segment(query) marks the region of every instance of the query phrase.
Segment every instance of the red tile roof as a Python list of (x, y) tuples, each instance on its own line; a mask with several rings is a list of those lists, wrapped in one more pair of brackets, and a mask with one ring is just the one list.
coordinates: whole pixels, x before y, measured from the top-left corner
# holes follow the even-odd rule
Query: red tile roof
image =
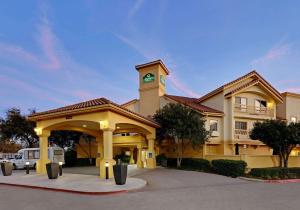
[(212, 113), (223, 114), (223, 112), (219, 110), (214, 109), (207, 106), (203, 105), (199, 103), (198, 104), (198, 99), (196, 98), (185, 97), (181, 96), (169, 95), (164, 95), (164, 96), (175, 101), (184, 105), (188, 106), (193, 109), (200, 112), (207, 112)]
[(55, 109), (50, 110), (42, 112), (35, 113), (30, 115), (29, 118), (38, 118), (38, 117), (47, 115), (52, 114), (57, 114), (66, 112), (71, 111), (80, 111), (80, 110), (89, 108), (107, 105), (111, 105), (116, 107), (126, 112), (136, 116), (154, 124), (159, 127), (159, 124), (152, 119), (141, 115), (123, 107), (105, 98), (98, 98), (96, 99), (95, 99), (78, 103), (71, 105), (66, 106)]

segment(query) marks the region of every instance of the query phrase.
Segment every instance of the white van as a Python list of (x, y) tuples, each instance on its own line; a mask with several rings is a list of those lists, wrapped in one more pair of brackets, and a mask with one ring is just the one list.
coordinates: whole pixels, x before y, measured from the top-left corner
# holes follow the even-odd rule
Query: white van
[[(29, 167), (32, 168), (36, 168), (36, 163), (37, 161), (40, 157), (40, 149), (38, 148), (27, 148), (19, 150), (15, 158), (9, 161), (12, 162), (14, 167), (14, 169), (24, 169), (26, 166), (26, 162), (29, 162)], [(58, 147), (49, 147), (48, 150), (48, 159), (52, 162), (58, 163), (61, 162), (64, 164), (64, 151), (62, 148)]]

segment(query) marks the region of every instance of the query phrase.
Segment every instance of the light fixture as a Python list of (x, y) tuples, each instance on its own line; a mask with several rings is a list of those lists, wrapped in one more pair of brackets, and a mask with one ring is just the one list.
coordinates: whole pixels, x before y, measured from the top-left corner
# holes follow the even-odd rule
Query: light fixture
[(62, 176), (62, 168), (63, 162), (59, 162), (59, 176)]
[(107, 162), (105, 163), (105, 167), (106, 171), (105, 169), (106, 175), (106, 180), (110, 179), (109, 178), (109, 162)]
[(120, 127), (118, 126), (115, 128), (120, 129)]
[(25, 162), (26, 168), (26, 174), (29, 174), (29, 166), (30, 162)]
[(85, 124), (83, 124), (82, 127), (86, 128), (88, 126)]

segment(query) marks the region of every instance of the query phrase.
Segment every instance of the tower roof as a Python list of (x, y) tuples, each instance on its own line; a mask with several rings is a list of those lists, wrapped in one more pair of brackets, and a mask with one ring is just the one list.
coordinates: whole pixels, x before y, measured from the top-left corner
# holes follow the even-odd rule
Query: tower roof
[(143, 68), (159, 64), (163, 69), (165, 71), (166, 75), (169, 75), (170, 72), (169, 71), (163, 62), (159, 59), (159, 60), (152, 61), (147, 63), (141, 64), (135, 66), (136, 70), (138, 71), (142, 68)]

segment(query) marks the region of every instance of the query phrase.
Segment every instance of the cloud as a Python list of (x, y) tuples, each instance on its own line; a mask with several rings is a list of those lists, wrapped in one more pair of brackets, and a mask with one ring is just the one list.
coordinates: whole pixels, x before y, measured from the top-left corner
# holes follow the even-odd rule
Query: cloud
[(283, 90), (282, 92), (289, 92), (300, 93), (300, 86), (296, 86), (294, 87), (290, 87)]
[[(37, 97), (38, 99), (45, 100), (56, 103), (61, 105), (63, 104), (67, 104), (68, 102), (64, 100), (61, 100), (56, 97), (51, 97), (47, 95), (44, 91), (32, 85), (20, 80), (3, 75), (0, 75), (0, 79), (1, 83), (5, 83), (7, 87), (9, 87), (12, 89), (18, 89), (18, 92), (21, 93), (27, 94), (29, 93)], [(2, 91), (6, 91), (5, 92), (8, 90), (1, 89), (0, 92)]]
[(268, 64), (269, 62), (276, 61), (289, 54), (291, 50), (291, 44), (278, 44), (273, 47), (262, 56), (261, 57), (256, 59), (251, 62), (252, 65), (255, 66), (263, 64)]
[(8, 43), (0, 42), (0, 54), (5, 57), (9, 57), (13, 59), (15, 59), (17, 58), (27, 62), (36, 63), (38, 63), (39, 62), (37, 57), (33, 54), (29, 52), (23, 48), (19, 46)]
[(184, 84), (181, 82), (180, 81), (174, 73), (173, 73), (169, 75), (170, 82), (171, 82), (173, 87), (178, 90), (186, 94), (187, 94), (187, 96), (198, 98), (201, 96), (190, 89)]
[(144, 2), (144, 0), (136, 0), (135, 4), (133, 6), (130, 11), (129, 10), (128, 17), (129, 19), (133, 17), (140, 9), (142, 6)]
[(196, 93), (185, 85), (184, 83), (180, 81), (176, 75), (175, 70), (177, 66), (175, 61), (169, 53), (163, 53), (164, 50), (160, 49), (160, 47), (156, 46), (154, 46), (156, 50), (151, 50), (149, 46), (148, 48), (147, 45), (142, 44), (141, 45), (139, 41), (134, 41), (126, 37), (121, 35), (115, 34), (115, 36), (125, 44), (137, 52), (144, 57), (148, 61), (158, 59), (162, 59), (166, 63), (169, 68), (171, 67), (172, 71), (170, 71), (170, 73), (169, 77), (172, 87), (178, 91), (191, 97), (200, 97), (200, 95)]
[(42, 63), (41, 65), (45, 68), (53, 70), (57, 70), (61, 68), (61, 64), (62, 65), (58, 55), (54, 48), (56, 45), (56, 38), (48, 22), (43, 21), (43, 23), (42, 23), (38, 26), (40, 35), (38, 40), (42, 49), (44, 53), (45, 59), (46, 57), (46, 62)]

